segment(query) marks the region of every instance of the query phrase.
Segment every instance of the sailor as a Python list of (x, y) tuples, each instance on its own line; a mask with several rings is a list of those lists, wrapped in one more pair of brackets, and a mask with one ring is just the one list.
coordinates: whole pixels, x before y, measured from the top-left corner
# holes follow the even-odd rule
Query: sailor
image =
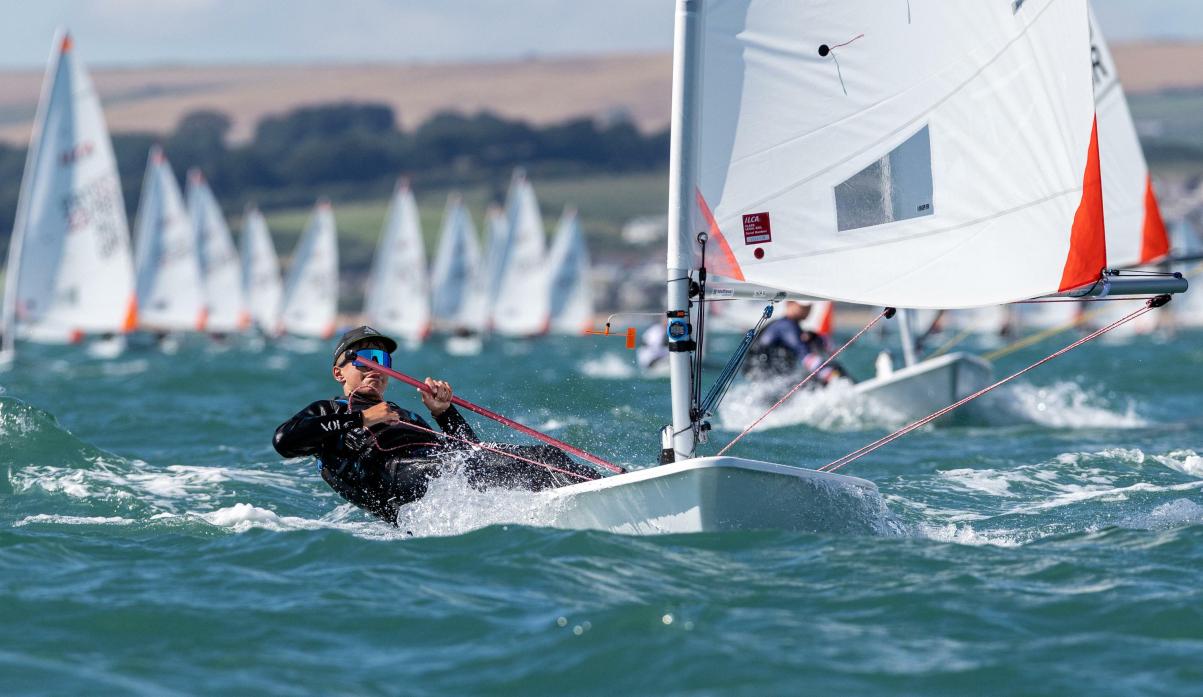
[[(792, 375), (800, 371), (811, 372), (818, 368), (828, 356), (829, 349), (826, 338), (820, 334), (803, 328), (802, 324), (811, 312), (811, 304), (792, 301), (786, 301), (782, 317), (771, 322), (764, 328), (749, 351), (744, 372), (752, 378)], [(832, 362), (823, 368), (816, 377), (817, 384), (825, 385), (841, 377), (848, 377), (847, 372), (838, 363)]]
[(445, 436), (439, 436), (421, 416), (383, 398), (389, 378), (355, 362), (365, 357), (389, 368), (398, 343), (370, 327), (362, 325), (343, 334), (334, 353), (332, 375), (342, 388), (342, 397), (314, 402), (276, 429), (273, 446), (284, 457), (317, 456), (322, 478), (344, 499), (394, 525), (399, 507), (425, 496), (430, 480), (459, 467), (473, 487), (484, 489), (493, 486), (539, 490), (597, 478), (598, 474), (568, 458), (561, 450), (550, 446), (489, 445), (501, 454), (473, 447), (479, 438), (453, 404), (451, 384), (427, 377), (425, 381), (434, 394), (419, 389), (421, 400)]

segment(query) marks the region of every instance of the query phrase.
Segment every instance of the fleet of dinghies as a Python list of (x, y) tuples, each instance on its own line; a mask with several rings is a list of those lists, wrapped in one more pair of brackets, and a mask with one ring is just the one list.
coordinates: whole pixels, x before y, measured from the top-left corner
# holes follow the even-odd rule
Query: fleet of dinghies
[[(57, 37), (44, 83), (20, 194), (5, 283), (0, 364), (11, 364), (17, 339), (39, 342), (77, 342), (86, 338), (111, 340), (139, 330), (164, 338), (203, 333), (216, 337), (252, 332), (267, 337), (330, 338), (339, 324), (340, 277), (336, 221), (330, 202), (318, 202), (297, 244), (285, 279), (264, 216), (253, 206), (245, 211), (239, 250), (215, 195), (200, 170), (190, 170), (184, 194), (164, 151), (155, 145), (149, 153), (131, 242), (113, 149), (97, 94), (66, 32)], [(566, 210), (551, 251), (547, 251), (542, 217), (532, 184), (520, 169), (514, 175), (504, 210), (491, 208), (486, 215), (487, 247), (483, 260), (470, 212), (457, 194), (449, 199), (437, 256), (429, 275), (417, 203), (407, 181), (401, 180), (392, 198), (368, 279), (362, 313), (366, 321), (416, 346), (435, 329), (476, 343), (491, 330), (503, 336), (528, 337), (554, 332), (579, 333), (588, 328), (593, 312), (588, 253), (575, 211)]]

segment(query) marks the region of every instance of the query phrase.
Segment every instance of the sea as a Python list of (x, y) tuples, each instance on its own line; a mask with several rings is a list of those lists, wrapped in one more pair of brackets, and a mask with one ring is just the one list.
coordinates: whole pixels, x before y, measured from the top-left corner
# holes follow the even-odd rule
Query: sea
[[(880, 535), (772, 532), (643, 536), (539, 527), (529, 493), (477, 491), (450, 475), (391, 527), (346, 504), (328, 489), (310, 458), (282, 459), (270, 445), (274, 428), (312, 401), (337, 394), (330, 372), (331, 341), (213, 342), (196, 337), (166, 347), (132, 345), (118, 357), (99, 358), (86, 346), (22, 346), (13, 368), (0, 374), (0, 694), (9, 695), (836, 695), (1203, 695), (1203, 332), (1094, 341), (981, 398), (956, 417), (912, 433), (841, 470), (875, 482), (882, 497)], [(620, 339), (564, 336), (527, 341), (489, 340), (478, 356), (451, 356), (438, 339), (395, 355), (398, 370), (450, 380), (457, 394), (632, 469), (654, 464), (669, 404), (667, 379), (642, 374)], [(905, 425), (900, 418), (838, 389), (825, 393), (802, 390), (732, 449), (734, 455), (815, 468)], [(763, 389), (737, 383), (717, 415), (705, 453), (714, 453), (763, 411)], [(1036, 361), (1074, 338), (1062, 335), (998, 359), (1000, 377)], [(846, 353), (853, 376), (869, 374), (883, 337), (869, 336)], [(483, 437), (502, 442), (529, 442), (495, 423), (469, 416)], [(720, 364), (738, 336), (714, 337), (707, 360)], [(421, 411), (414, 389), (393, 382), (390, 398)], [(997, 343), (975, 339), (963, 347), (985, 353)]]

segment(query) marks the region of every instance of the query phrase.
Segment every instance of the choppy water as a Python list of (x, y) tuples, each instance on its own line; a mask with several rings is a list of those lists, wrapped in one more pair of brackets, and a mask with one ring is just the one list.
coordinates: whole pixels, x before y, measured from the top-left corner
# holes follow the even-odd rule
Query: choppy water
[[(1203, 334), (1182, 334), (1171, 341), (1142, 338), (1120, 345), (1089, 345), (1001, 392), (953, 426), (914, 433), (845, 470), (877, 482), (898, 534), (879, 537), (760, 533), (640, 538), (523, 526), (526, 496), (484, 496), (449, 480), (405, 516), (403, 533), (341, 504), (305, 460), (280, 461), (269, 445), (273, 427), (310, 401), (334, 394), (324, 345), (257, 352), (186, 345), (173, 355), (134, 351), (106, 362), (69, 347), (28, 350), (0, 380), (0, 688), (3, 694), (151, 694), (232, 692), (274, 694), (1024, 694), (1203, 695)], [(437, 345), (398, 359), (408, 372), (446, 376), (463, 395), (617, 461), (643, 466), (653, 459), (667, 408), (666, 381), (637, 377), (630, 354), (600, 338), (491, 344), (485, 356), (449, 359)], [(804, 395), (771, 425), (736, 448), (736, 454), (804, 466), (824, 464), (898, 426), (889, 414), (843, 397)], [(720, 445), (757, 413), (734, 392), (715, 433)], [(1044, 355), (1035, 347), (1003, 361), (999, 374)], [(875, 351), (866, 346), (851, 368), (865, 372)], [(499, 427), (474, 420), (492, 438), (509, 438)], [(393, 399), (411, 399), (394, 384)]]

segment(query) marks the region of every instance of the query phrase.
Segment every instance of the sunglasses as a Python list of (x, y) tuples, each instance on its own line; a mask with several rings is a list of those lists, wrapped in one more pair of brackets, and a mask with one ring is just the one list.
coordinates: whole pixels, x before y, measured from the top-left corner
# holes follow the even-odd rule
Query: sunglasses
[(380, 349), (361, 349), (359, 350), (347, 350), (344, 354), (344, 362), (340, 365), (345, 366), (352, 361), (356, 361), (356, 368), (360, 367), (356, 359), (361, 358), (372, 360), (378, 364), (387, 368), (392, 368), (391, 354), (384, 350)]

